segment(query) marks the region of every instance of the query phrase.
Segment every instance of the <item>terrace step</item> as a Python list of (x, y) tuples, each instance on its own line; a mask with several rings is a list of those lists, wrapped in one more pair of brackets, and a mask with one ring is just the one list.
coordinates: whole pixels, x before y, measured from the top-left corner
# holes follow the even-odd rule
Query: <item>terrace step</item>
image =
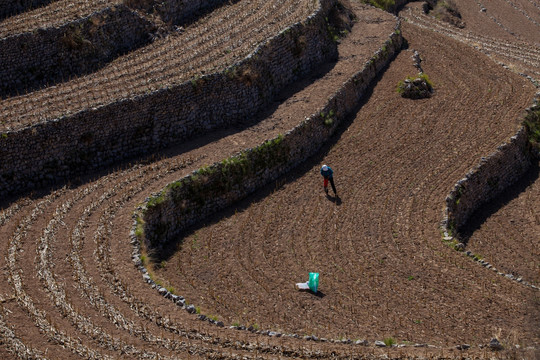
[(39, 7), (44, 6), (58, 0), (0, 0), (0, 20), (20, 13), (35, 8)]
[[(256, 112), (270, 103), (276, 93), (289, 84), (303, 77), (318, 65), (336, 57), (336, 46), (326, 29), (325, 19), (320, 15), (312, 15), (313, 1), (295, 0), (290, 2), (253, 0), (247, 0), (237, 4), (220, 8), (183, 31), (157, 40), (151, 44), (119, 58), (95, 73), (22, 96), (13, 97), (1, 101), (3, 135), (0, 171), (3, 175), (0, 191), (27, 188), (40, 184), (67, 179), (75, 174), (102, 167), (123, 159), (144, 154), (210, 131), (216, 128), (248, 119)], [(323, 1), (325, 8), (318, 11), (328, 11), (333, 1)], [(29, 174), (41, 168), (36, 176)], [(196, 74), (209, 74), (199, 78)], [(50, 146), (43, 143), (53, 141)]]
[(3, 65), (0, 70), (0, 77), (2, 81), (0, 85), (0, 97), (13, 96), (64, 81), (70, 78), (90, 73), (95, 71), (119, 56), (142, 46), (149, 44), (156, 29), (155, 25), (123, 5), (111, 6), (93, 13), (88, 16), (58, 27), (52, 27), (10, 36), (0, 40), (0, 61)]

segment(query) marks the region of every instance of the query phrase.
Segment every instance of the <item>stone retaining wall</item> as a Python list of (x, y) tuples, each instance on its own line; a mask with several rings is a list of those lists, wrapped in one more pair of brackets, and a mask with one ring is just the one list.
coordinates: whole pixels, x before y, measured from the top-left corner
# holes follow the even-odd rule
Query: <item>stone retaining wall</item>
[(103, 9), (88, 16), (56, 28), (38, 29), (34, 32), (15, 35), (0, 39), (0, 80), (0, 97), (12, 96), (50, 84), (65, 80), (70, 77), (92, 72), (122, 54), (149, 43), (151, 39), (151, 33), (156, 30), (154, 25), (124, 5), (119, 5)]
[(337, 46), (327, 28), (325, 17), (335, 4), (335, 0), (323, 0), (319, 9), (304, 21), (295, 24), (268, 40), (245, 59), (221, 73), (207, 75), (170, 88), (165, 88), (145, 95), (123, 100), (97, 108), (87, 109), (78, 113), (32, 125), (20, 130), (0, 133), (0, 196), (68, 179), (129, 157), (143, 155), (216, 128), (230, 125), (248, 118), (271, 102), (276, 94), (286, 86), (309, 73), (320, 64), (337, 59)]
[[(229, 0), (194, 0), (179, 2), (181, 1), (168, 0), (170, 1), (155, 1), (154, 8), (164, 22), (174, 24), (181, 24), (191, 19), (194, 15), (230, 2)], [(233, 1), (237, 2), (238, 0)]]
[(46, 5), (52, 2), (58, 0), (0, 0), (0, 20), (5, 18), (28, 10), (34, 8)]
[(533, 160), (538, 155), (531, 144), (529, 127), (521, 125), (516, 134), (510, 138), (510, 141), (499, 146), (496, 151), (487, 157), (483, 157), (478, 165), (457, 182), (447, 197), (443, 216), (442, 227), (443, 231), (450, 235), (456, 236), (470, 217), (479, 207), (498, 196), (507, 188), (521, 178), (531, 165)]
[(282, 175), (317, 152), (324, 143), (330, 138), (344, 118), (354, 110), (371, 82), (401, 48), (402, 40), (399, 21), (395, 30), (386, 42), (364, 66), (361, 70), (345, 83), (328, 100), (327, 104), (321, 109), (288, 132), (251, 149), (246, 150), (233, 157), (198, 170), (187, 176), (167, 186), (163, 191), (149, 198), (143, 207), (139, 222), (143, 225), (144, 241), (146, 246), (157, 249), (180, 234), (184, 229), (210, 214), (235, 202)]

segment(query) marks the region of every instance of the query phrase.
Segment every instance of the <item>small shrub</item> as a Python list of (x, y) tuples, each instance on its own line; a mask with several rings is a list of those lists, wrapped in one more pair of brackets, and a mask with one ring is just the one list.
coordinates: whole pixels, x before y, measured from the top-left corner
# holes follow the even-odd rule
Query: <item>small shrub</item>
[(334, 117), (335, 115), (334, 110), (330, 110), (328, 114), (321, 112), (321, 114), (320, 114), (323, 120), (323, 124), (328, 127), (331, 127), (334, 123)]
[(427, 98), (431, 97), (433, 90), (433, 85), (426, 73), (421, 73), (415, 77), (409, 76), (404, 80), (399, 82), (397, 88), (397, 92), (403, 97), (412, 99), (416, 99)]
[(198, 89), (200, 84), (199, 82), (200, 78), (199, 75), (196, 75), (195, 77), (190, 80), (191, 84), (193, 89), (196, 90)]
[(238, 70), (236, 75), (240, 82), (241, 82), (247, 86), (251, 86), (256, 82), (259, 77), (259, 76), (258, 72), (254, 69), (248, 66), (244, 66)]
[(92, 48), (92, 43), (84, 37), (82, 29), (82, 25), (70, 25), (63, 35), (61, 41), (63, 45), (72, 50), (79, 50), (84, 48), (84, 47), (88, 48)]
[(390, 347), (396, 344), (396, 340), (394, 338), (390, 337), (386, 338), (383, 341), (385, 345)]
[(423, 7), (426, 14), (430, 14), (439, 20), (446, 22), (455, 26), (459, 28), (464, 28), (465, 24), (462, 20), (461, 15), (456, 4), (453, 0), (429, 0), (425, 2)]

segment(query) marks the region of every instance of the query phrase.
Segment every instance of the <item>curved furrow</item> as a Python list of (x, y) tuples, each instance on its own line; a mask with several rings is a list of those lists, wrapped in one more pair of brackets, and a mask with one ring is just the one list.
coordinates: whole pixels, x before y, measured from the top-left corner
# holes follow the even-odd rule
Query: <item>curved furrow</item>
[[(2, 101), (3, 113), (8, 123), (26, 124), (49, 118), (76, 112), (86, 108), (101, 106), (122, 98), (130, 98), (170, 85), (182, 83), (197, 74), (221, 70), (244, 57), (255, 48), (257, 44), (291, 24), (306, 18), (311, 12), (309, 7), (301, 5), (307, 0), (297, 0), (297, 2), (249, 2), (247, 7), (240, 6), (248, 1), (226, 7), (227, 11), (218, 11), (187, 28), (181, 35), (168, 37), (118, 59), (96, 73), (20, 97), (10, 98)], [(256, 11), (258, 7), (266, 17), (265, 22), (261, 22), (262, 15)], [(165, 62), (155, 62), (165, 57), (169, 59)], [(224, 15), (227, 21), (219, 22)], [(202, 36), (210, 29), (210, 35)], [(175, 42), (171, 37), (180, 41)]]
[(470, 32), (458, 29), (449, 24), (439, 21), (421, 13), (417, 9), (407, 8), (406, 17), (408, 21), (413, 21), (409, 16), (413, 18), (416, 25), (422, 25), (428, 28), (435, 29), (441, 32), (445, 35), (462, 41), (464, 39), (473, 44), (477, 43), (482, 46), (488, 47), (495, 50), (499, 53), (503, 54), (510, 53), (514, 55), (513, 59), (519, 59), (522, 57), (530, 61), (538, 61), (538, 56), (540, 56), (540, 49), (534, 47), (529, 44), (523, 43), (517, 43), (501, 42), (487, 36), (475, 34)]
[[(162, 315), (156, 316), (156, 324), (170, 331), (174, 334), (179, 335), (179, 339), (163, 338), (163, 330), (161, 336), (155, 335), (157, 329), (153, 329), (154, 333), (146, 326), (142, 326), (125, 318), (124, 314), (105, 300), (99, 289), (95, 288), (84, 271), (77, 251), (71, 251), (72, 264), (77, 270), (75, 276), (79, 283), (84, 283), (83, 289), (85, 295), (102, 315), (109, 319), (113, 325), (144, 341), (175, 352), (182, 351), (188, 353), (209, 356), (219, 353), (213, 340), (201, 335), (193, 336), (186, 330), (180, 331), (175, 325), (170, 323), (170, 318)], [(141, 169), (136, 168), (132, 169), (114, 182), (112, 187), (104, 193), (83, 212), (87, 213), (89, 209), (94, 210), (103, 206), (106, 199), (114, 203), (106, 208), (120, 208), (126, 200), (165, 174), (178, 170), (178, 168), (172, 168), (166, 164), (156, 166), (145, 167)], [(123, 352), (140, 357), (155, 357), (158, 353), (138, 350), (131, 345), (127, 345), (115, 339), (115, 346), (124, 348)], [(103, 276), (104, 280), (112, 285), (114, 296), (125, 296), (125, 294), (118, 294), (123, 285), (121, 280), (116, 277), (110, 268), (105, 274), (113, 274), (113, 277)], [(100, 218), (100, 222), (109, 226), (114, 218), (114, 214), (106, 210)], [(188, 339), (199, 339), (202, 343), (195, 346), (187, 344), (181, 339), (184, 335)], [(79, 220), (72, 234), (80, 235), (78, 226), (85, 224)], [(121, 195), (118, 191), (125, 188), (131, 183), (136, 183), (135, 187), (130, 186), (128, 190)], [(95, 236), (102, 238), (106, 230), (100, 231), (101, 224)], [(129, 302), (130, 308), (135, 303), (143, 303), (130, 297)], [(99, 266), (106, 257), (98, 259), (98, 266), (102, 272), (104, 267)], [(209, 348), (202, 346), (203, 340), (208, 343)], [(149, 176), (154, 169), (156, 174)], [(60, 293), (60, 297), (66, 296)], [(182, 162), (180, 168), (184, 167)], [(96, 252), (100, 252), (99, 247)]]
[[(50, 221), (44, 231), (38, 248), (39, 258), (37, 272), (46, 284), (52, 302), (62, 315), (68, 319), (79, 334), (86, 334), (98, 342), (98, 347), (112, 351), (118, 351), (139, 358), (155, 358), (159, 353), (146, 350), (140, 350), (132, 345), (112, 336), (101, 328), (93, 324), (91, 319), (80, 312), (84, 308), (76, 309), (70, 302), (72, 296), (68, 297), (63, 289), (63, 285), (57, 282), (53, 273), (52, 262), (50, 250), (53, 246), (58, 225), (70, 226), (64, 222), (65, 215), (72, 212), (76, 203), (93, 193), (104, 185), (98, 183), (80, 190), (70, 199), (57, 206)], [(22, 286), (23, 281), (19, 273), (13, 267), (11, 276), (11, 280), (15, 285), (17, 299), (24, 304), (25, 311), (32, 315), (36, 324), (42, 331), (49, 334), (50, 340), (59, 343), (76, 353), (86, 358), (107, 358), (107, 356), (80, 344), (80, 335), (75, 338), (70, 330), (62, 330), (50, 322), (53, 316), (49, 313), (38, 308)], [(211, 341), (209, 342), (210, 348), (204, 347), (202, 342), (197, 345), (186, 343), (182, 340), (176, 340), (164, 339), (146, 331), (140, 336), (147, 342), (153, 342), (164, 348), (177, 352), (182, 351), (195, 355), (208, 357), (221, 356), (223, 352), (214, 347)], [(30, 231), (31, 222), (43, 216), (47, 208), (43, 205), (51, 202), (46, 200), (39, 204), (32, 213), (24, 222)], [(113, 180), (117, 185), (101, 196), (100, 199), (109, 198), (117, 187), (123, 187), (122, 176), (115, 175), (116, 180), (103, 178), (108, 181)], [(9, 258), (10, 263), (17, 263), (16, 255), (21, 242), (15, 241), (10, 245)], [(121, 327), (127, 323), (121, 321), (122, 314), (116, 317), (110, 318), (112, 324)], [(142, 171), (138, 171), (129, 181), (136, 181), (141, 175)], [(203, 335), (188, 337), (186, 332), (186, 339), (204, 339)], [(19, 240), (18, 231), (14, 235), (15, 240)], [(26, 234), (26, 229), (19, 229), (22, 233)], [(168, 358), (161, 353), (159, 358)], [(240, 346), (239, 351), (244, 347)]]
[[(37, 249), (39, 257), (37, 273), (47, 285), (47, 290), (53, 303), (59, 310), (63, 316), (71, 320), (72, 326), (83, 334), (87, 334), (99, 342), (100, 346), (115, 351), (120, 350), (125, 353), (136, 354), (141, 358), (150, 357), (154, 358), (157, 354), (145, 351), (133, 351), (132, 346), (122, 346), (122, 342), (114, 339), (100, 328), (96, 328), (88, 319), (76, 311), (70, 303), (61, 285), (56, 282), (49, 265), (50, 261), (48, 252), (53, 242), (58, 224), (65, 225), (63, 218), (75, 202), (96, 190), (96, 185), (91, 188), (86, 188), (77, 192), (74, 198), (58, 206), (44, 231)], [(41, 310), (34, 303), (31, 296), (23, 289), (22, 271), (17, 271), (15, 265), (18, 262), (16, 256), (21, 245), (21, 237), (27, 237), (31, 230), (32, 222), (38, 218), (43, 217), (46, 208), (45, 204), (49, 204), (51, 200), (47, 199), (37, 205), (33, 212), (21, 222), (25, 226), (19, 226), (13, 236), (14, 240), (9, 247), (8, 257), (11, 273), (11, 280), (14, 284), (19, 304), (23, 304), (23, 309), (33, 317), (36, 324), (45, 334), (49, 334), (50, 340), (68, 347), (72, 351), (86, 358), (108, 358), (107, 354), (102, 356), (95, 351), (80, 344), (80, 336), (74, 339), (72, 334), (65, 336), (66, 332), (51, 323), (52, 315), (45, 310)]]
[(90, 359), (105, 358), (112, 358), (82, 344), (78, 338), (74, 338), (52, 324), (48, 317), (46, 312), (42, 311), (35, 305), (33, 300), (24, 289), (23, 280), (23, 269), (17, 266), (17, 255), (23, 243), (29, 228), (38, 217), (42, 216), (47, 206), (51, 203), (53, 199), (62, 196), (65, 191), (61, 191), (48, 196), (36, 204), (29, 215), (25, 217), (12, 236), (8, 248), (7, 260), (9, 281), (13, 287), (18, 304), (27, 314), (31, 319), (36, 327), (52, 342), (67, 348), (71, 352)]
[(57, 27), (89, 15), (108, 6), (121, 3), (121, 0), (60, 0), (52, 2), (48, 5), (8, 18), (0, 22), (0, 38), (4, 38), (13, 35), (35, 31), (46, 28)]
[[(133, 356), (154, 357), (158, 354), (148, 351), (139, 349), (130, 344), (125, 343), (116, 339), (110, 334), (102, 328), (94, 323), (88, 316), (81, 314), (80, 310), (75, 309), (67, 295), (63, 285), (56, 280), (53, 273), (58, 272), (54, 270), (52, 263), (50, 250), (56, 238), (57, 227), (65, 222), (63, 220), (66, 216), (68, 212), (72, 211), (73, 206), (98, 189), (98, 183), (91, 188), (86, 188), (82, 191), (77, 193), (72, 199), (59, 206), (55, 212), (55, 216), (49, 223), (44, 231), (45, 234), (41, 238), (38, 249), (39, 260), (38, 265), (39, 266), (38, 273), (45, 284), (51, 300), (58, 308), (61, 314), (72, 322), (73, 326), (77, 328), (81, 333), (87, 334), (93, 338), (98, 340), (100, 346), (111, 348)], [(123, 330), (131, 331), (133, 324), (126, 322), (122, 315), (115, 313), (111, 314), (109, 313), (104, 315), (116, 326)], [(139, 178), (142, 174), (135, 174), (133, 177), (117, 184), (104, 193), (98, 201), (98, 203), (108, 198), (115, 193), (117, 189)], [(155, 340), (151, 336), (149, 340)]]
[(520, 6), (516, 5), (513, 1), (509, 0), (505, 0), (506, 4), (507, 3), (513, 8), (519, 12), (529, 21), (540, 28), (540, 23), (538, 22), (529, 15), (527, 11)]
[(422, 27), (436, 31), (450, 37), (468, 44), (489, 55), (493, 55), (505, 59), (506, 65), (512, 65), (516, 62), (522, 64), (527, 68), (527, 72), (537, 78), (540, 73), (540, 49), (531, 44), (525, 43), (517, 43), (501, 42), (487, 36), (474, 34), (468, 31), (458, 29), (450, 25), (431, 18), (421, 13), (419, 9), (411, 7), (407, 7), (406, 13), (403, 14), (408, 21)]
[[(478, 0), (476, 0), (479, 12), (484, 15), (488, 18), (500, 28), (510, 35), (515, 36), (517, 37), (515, 33), (509, 28), (505, 25), (495, 16), (491, 14), (491, 10), (492, 8), (491, 6), (488, 8)], [(489, 12), (487, 11), (490, 10)]]
[[(509, 282), (501, 283), (492, 273), (479, 267), (442, 243), (439, 226), (445, 196), (455, 181), (513, 135), (523, 108), (529, 105), (530, 98), (521, 91), (535, 92), (522, 78), (508, 75), (483, 55), (408, 24), (403, 31), (411, 48), (420, 51), (423, 68), (435, 84), (435, 93), (431, 99), (413, 101), (401, 99), (393, 92), (396, 82), (415, 72), (408, 52), (402, 52), (387, 70), (355, 120), (328, 153), (324, 161), (335, 167), (337, 188), (342, 200), (341, 204), (329, 202), (320, 188), (319, 161), (267, 197), (216, 223), (209, 224), (183, 239), (178, 251), (160, 272), (181, 293), (210, 314), (219, 314), (227, 321), (275, 330), (334, 337), (383, 337), (392, 334), (404, 340), (416, 342), (428, 341), (434, 332), (448, 334), (458, 341), (466, 341), (474, 326), (471, 322), (461, 323), (459, 332), (451, 329), (462, 318), (461, 311), (487, 326), (491, 315), (478, 314), (467, 294), (470, 288), (486, 296), (492, 291), (499, 291), (504, 300), (494, 300), (517, 316), (523, 313), (505, 299), (514, 291), (524, 294), (529, 290), (516, 288)], [(320, 271), (322, 299), (294, 291), (294, 282), (306, 281), (309, 271)], [(458, 311), (451, 305), (464, 300), (470, 308)], [(225, 289), (210, 296), (208, 289)], [(497, 282), (498, 290), (488, 287), (491, 281)], [(252, 279), (266, 279), (264, 287)], [(380, 293), (395, 294), (381, 300)]]
[(0, 337), (7, 346), (8, 350), (12, 353), (17, 354), (21, 358), (28, 359), (32, 359), (46, 360), (47, 358), (37, 351), (26, 345), (8, 325), (4, 320), (4, 310), (3, 307), (0, 311)]

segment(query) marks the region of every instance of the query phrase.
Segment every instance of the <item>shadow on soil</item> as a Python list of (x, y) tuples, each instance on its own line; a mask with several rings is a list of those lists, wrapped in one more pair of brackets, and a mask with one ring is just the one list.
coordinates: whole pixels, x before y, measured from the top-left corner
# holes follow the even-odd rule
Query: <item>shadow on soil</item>
[(298, 291), (312, 295), (315, 297), (321, 298), (321, 299), (325, 297), (327, 295), (322, 292), (323, 291), (318, 290), (316, 293), (310, 290), (298, 290)]
[(30, 11), (39, 7), (42, 7), (59, 0), (32, 0), (34, 1), (19, 2), (20, 4), (16, 4), (16, 1), (12, 1), (16, 5), (10, 7), (6, 6), (2, 6), (2, 9), (0, 9), (0, 22), (10, 17), (15, 16), (26, 11)]
[(483, 205), (476, 211), (471, 216), (469, 220), (459, 232), (461, 241), (466, 245), (467, 245), (471, 237), (481, 226), (486, 220), (513, 200), (515, 199), (529, 187), (539, 179), (540, 171), (540, 163), (535, 161), (531, 166), (531, 168), (512, 186), (507, 189), (500, 195), (494, 199)]
[(332, 202), (333, 202), (338, 206), (340, 206), (342, 204), (342, 200), (341, 199), (338, 195), (332, 196), (328, 194), (327, 193), (326, 198)]
[[(146, 165), (164, 159), (181, 155), (230, 135), (240, 132), (258, 123), (269, 116), (277, 110), (279, 106), (295, 94), (307, 87), (332, 70), (336, 63), (334, 62), (329, 62), (319, 66), (316, 70), (295, 82), (285, 87), (281, 92), (277, 93), (272, 102), (249, 120), (241, 120), (234, 124), (226, 128), (217, 128), (206, 134), (171, 146), (165, 149), (157, 150), (141, 156), (137, 156), (120, 161), (112, 165), (106, 166), (99, 170), (92, 170), (92, 174), (88, 174), (61, 179), (46, 187), (33, 190), (21, 191), (20, 193), (11, 195), (0, 199), (0, 209), (6, 208), (11, 204), (22, 198), (27, 197), (31, 199), (37, 199), (45, 196), (56, 190), (58, 190), (65, 186), (71, 189), (94, 181), (104, 176), (120, 171), (129, 169), (137, 164)], [(190, 159), (185, 159), (188, 166)]]
[[(310, 157), (287, 174), (273, 182), (261, 188), (252, 194), (223, 210), (216, 213), (187, 229), (179, 236), (177, 241), (164, 246), (162, 252), (153, 254), (152, 259), (156, 262), (167, 261), (181, 248), (184, 239), (195, 233), (199, 229), (204, 227), (213, 225), (223, 220), (233, 216), (237, 213), (245, 211), (254, 204), (262, 201), (272, 193), (281, 189), (287, 184), (292, 183), (296, 181), (314, 168), (319, 166), (332, 148), (340, 139), (343, 133), (349, 128), (356, 116), (356, 114), (369, 99), (373, 92), (374, 87), (380, 80), (382, 76), (388, 67), (388, 65), (379, 72), (379, 74), (373, 80), (354, 110), (347, 117), (342, 120), (329, 140), (323, 144), (318, 152)], [(338, 196), (326, 195), (327, 199), (333, 202), (338, 206), (342, 204), (342, 199)], [(339, 192), (339, 180), (336, 180), (336, 187)], [(322, 190), (322, 177), (321, 179), (321, 192)]]

